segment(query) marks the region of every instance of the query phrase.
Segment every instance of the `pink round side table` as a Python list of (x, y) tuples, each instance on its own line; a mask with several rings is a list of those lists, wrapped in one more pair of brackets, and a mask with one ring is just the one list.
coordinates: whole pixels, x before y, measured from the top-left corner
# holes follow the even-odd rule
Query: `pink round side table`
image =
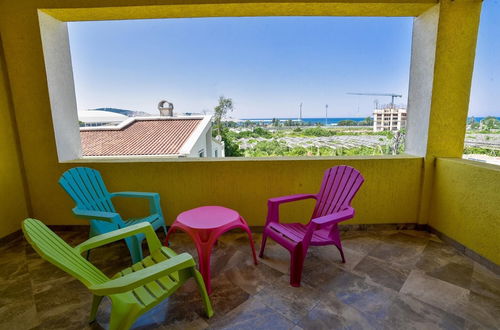
[(204, 206), (183, 212), (179, 214), (167, 233), (165, 244), (167, 246), (170, 235), (179, 229), (184, 231), (190, 235), (196, 246), (199, 259), (199, 268), (205, 282), (206, 287), (209, 294), (211, 293), (210, 276), (210, 259), (212, 247), (217, 241), (218, 237), (227, 231), (237, 228), (240, 228), (247, 232), (249, 239), (255, 265), (257, 265), (256, 255), (251, 232), (245, 220), (234, 210), (219, 206)]

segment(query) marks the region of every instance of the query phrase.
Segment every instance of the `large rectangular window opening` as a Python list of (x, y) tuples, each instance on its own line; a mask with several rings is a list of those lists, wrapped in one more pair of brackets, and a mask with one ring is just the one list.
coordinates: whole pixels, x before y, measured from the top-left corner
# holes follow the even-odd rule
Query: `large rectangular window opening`
[(200, 157), (199, 150), (204, 150), (204, 157), (243, 157), (393, 155), (404, 152), (413, 17), (246, 17), (222, 18), (157, 19), (112, 21), (69, 22), (68, 28), (81, 142), (81, 156), (90, 158), (109, 157)]
[(463, 158), (483, 162), (500, 165), (500, 106), (495, 96), (500, 89), (500, 49), (500, 31), (496, 13), (500, 12), (500, 3), (496, 1), (485, 1), (483, 5), (479, 28), (474, 69), (465, 138)]

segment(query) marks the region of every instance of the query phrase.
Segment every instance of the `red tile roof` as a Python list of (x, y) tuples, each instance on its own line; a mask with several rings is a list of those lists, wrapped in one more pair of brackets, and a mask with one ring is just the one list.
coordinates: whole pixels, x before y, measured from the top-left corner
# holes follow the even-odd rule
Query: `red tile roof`
[(137, 119), (129, 125), (119, 130), (111, 130), (108, 128), (104, 128), (97, 130), (84, 130), (80, 132), (83, 156), (110, 156), (133, 155), (167, 155), (178, 154), (183, 145), (196, 128), (203, 119), (177, 119), (155, 120), (141, 120)]

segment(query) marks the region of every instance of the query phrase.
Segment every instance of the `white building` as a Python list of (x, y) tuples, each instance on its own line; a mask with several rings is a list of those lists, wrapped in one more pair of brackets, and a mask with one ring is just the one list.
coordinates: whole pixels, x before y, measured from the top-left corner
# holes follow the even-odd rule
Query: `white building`
[(128, 157), (169, 157), (173, 158), (188, 157), (224, 157), (224, 143), (212, 138), (212, 116), (184, 116), (180, 117), (168, 116), (159, 116), (155, 117), (132, 117), (116, 126), (80, 127), (82, 153), (84, 157), (111, 157), (115, 156)]
[(373, 132), (386, 131), (398, 131), (402, 129), (406, 128), (407, 118), (407, 113), (406, 109), (390, 107), (387, 107), (383, 109), (378, 109), (374, 110), (373, 115)]
[(85, 110), (83, 111), (78, 111), (78, 118), (81, 126), (87, 127), (88, 126), (103, 126), (116, 125), (128, 119), (129, 117), (125, 115), (108, 111), (96, 110)]

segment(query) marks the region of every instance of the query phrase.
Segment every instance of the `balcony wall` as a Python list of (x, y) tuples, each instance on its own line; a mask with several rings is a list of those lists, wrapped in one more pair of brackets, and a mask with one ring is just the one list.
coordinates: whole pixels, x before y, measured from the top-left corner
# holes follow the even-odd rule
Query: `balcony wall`
[[(337, 164), (347, 164), (359, 169), (367, 180), (353, 203), (358, 213), (351, 223), (426, 223), (430, 218), (432, 226), (498, 263), (498, 254), (493, 240), (498, 230), (498, 200), (493, 183), (498, 181), (498, 170), (479, 167), (457, 160), (438, 160), (434, 179), (434, 157), (459, 157), (462, 148), (480, 5), (480, 1), (458, 0), (441, 0), (438, 6), (434, 0), (401, 0), (317, 2), (288, 1), (286, 5), (278, 3), (261, 4), (243, 0), (228, 4), (195, 6), (187, 5), (158, 6), (176, 1), (76, 0), (71, 2), (59, 0), (0, 1), (0, 28), (4, 52), (1, 56), (0, 107), (3, 117), (0, 126), (0, 168), (2, 172), (0, 237), (19, 229), (21, 220), (29, 214), (51, 224), (86, 224), (81, 220), (75, 219), (70, 212), (73, 203), (57, 184), (60, 174), (74, 165), (58, 163), (37, 10), (41, 8), (86, 7), (74, 10), (49, 10), (45, 11), (63, 21), (68, 20), (198, 16), (307, 15), (382, 16), (417, 16), (428, 10), (416, 20), (411, 80), (413, 114), (425, 114), (423, 121), (417, 116), (410, 120), (411, 141), (409, 150), (420, 157), (403, 156), (398, 157), (230, 161), (110, 163), (85, 163), (101, 171), (111, 191), (124, 190), (158, 191), (161, 196), (168, 223), (181, 211), (200, 205), (219, 204), (238, 209), (251, 225), (264, 224), (267, 198), (278, 195), (317, 191), (324, 169)], [(283, 217), (290, 220), (308, 219), (312, 202), (301, 202), (293, 206), (286, 206)], [(119, 200), (118, 207), (126, 215), (138, 215), (146, 210), (144, 205)], [(190, 0), (191, 4), (217, 2)], [(429, 70), (422, 70), (422, 63), (428, 63)], [(8, 74), (8, 83), (4, 80), (5, 70)]]
[[(86, 164), (101, 171), (111, 191), (133, 190), (156, 191), (161, 194), (162, 205), (169, 223), (182, 211), (202, 205), (224, 205), (238, 210), (251, 225), (260, 226), (265, 224), (267, 198), (289, 194), (318, 192), (324, 169), (335, 165), (346, 164), (357, 167), (367, 180), (356, 197), (354, 205), (358, 214), (349, 223), (416, 223), (420, 189), (422, 159), (413, 157), (388, 158), (342, 158), (326, 160), (264, 160), (211, 162), (139, 163)], [(37, 216), (52, 224), (66, 224), (85, 223), (73, 218), (70, 213), (73, 203), (56, 183), (58, 176), (71, 165), (62, 165), (44, 169), (43, 179), (32, 182), (30, 186), (33, 198), (33, 208)], [(308, 221), (314, 204), (311, 200), (288, 205), (282, 208), (283, 219), (299, 221)], [(127, 215), (138, 215), (145, 210), (146, 204), (125, 202), (121, 199), (117, 205)], [(53, 196), (50, 200), (43, 196)]]
[(460, 159), (444, 158), (437, 159), (429, 225), (481, 255), (500, 265), (500, 246), (499, 242), (500, 234), (500, 166), (479, 163)]

